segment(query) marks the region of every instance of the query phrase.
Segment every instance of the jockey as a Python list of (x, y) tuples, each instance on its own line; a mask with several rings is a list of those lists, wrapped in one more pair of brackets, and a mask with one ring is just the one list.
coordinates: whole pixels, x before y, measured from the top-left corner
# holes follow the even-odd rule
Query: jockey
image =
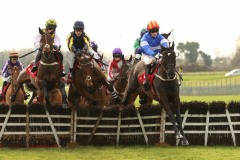
[(161, 47), (168, 48), (169, 48), (169, 44), (167, 40), (160, 34), (159, 33), (159, 28), (160, 28), (159, 24), (155, 21), (150, 21), (147, 25), (147, 27), (148, 33), (144, 34), (142, 38), (140, 43), (142, 55), (142, 59), (145, 65), (145, 74), (144, 89), (147, 90), (149, 89), (149, 83), (148, 76), (151, 69), (151, 64), (152, 62), (155, 58), (160, 56)]
[(80, 53), (80, 49), (81, 50), (85, 47), (87, 47), (88, 51), (87, 50), (88, 54), (89, 54), (94, 57), (95, 60), (98, 60), (99, 58), (98, 54), (90, 47), (90, 39), (86, 33), (84, 31), (85, 27), (83, 21), (75, 21), (74, 25), (73, 26), (74, 31), (72, 32), (68, 35), (66, 40), (67, 46), (70, 52), (67, 56), (67, 60), (69, 67), (69, 71), (68, 82), (70, 82), (71, 83), (73, 79), (73, 69), (74, 65), (75, 57), (76, 54)]
[(140, 42), (142, 37), (146, 32), (147, 34), (147, 30), (148, 29), (145, 28), (141, 29), (140, 33), (140, 37), (135, 40), (134, 45), (134, 49), (135, 59), (139, 61), (141, 58), (142, 54), (140, 48)]
[[(54, 39), (54, 44), (53, 51), (59, 58), (62, 72), (62, 76), (65, 76), (65, 73), (63, 71), (63, 56), (60, 50), (61, 44), (60, 38), (59, 37), (56, 33), (57, 23), (54, 19), (50, 19), (46, 21), (45, 27), (47, 28), (43, 29), (43, 32), (48, 32)], [(37, 71), (37, 65), (41, 58), (41, 51), (40, 49), (37, 53), (34, 65), (31, 71), (33, 72)], [(40, 43), (41, 35), (42, 34), (38, 34), (34, 39), (34, 47), (36, 48), (40, 48), (41, 42)]]
[[(23, 66), (21, 62), (19, 61), (18, 60), (18, 53), (14, 52), (11, 52), (9, 55), (9, 60), (6, 61), (2, 68), (2, 79), (3, 77), (2, 93), (0, 95), (0, 100), (1, 102), (4, 98), (5, 93), (6, 89), (5, 91), (4, 89), (10, 81), (9, 80), (11, 73), (10, 67), (14, 67), (15, 66), (21, 69), (19, 70), (21, 71), (23, 70)], [(24, 97), (25, 101), (27, 99), (29, 95), (24, 91), (24, 87), (22, 87), (24, 93)]]
[[(99, 58), (103, 56), (102, 52), (98, 49), (98, 46), (96, 42), (95, 41), (91, 41), (90, 44), (91, 48), (98, 54)], [(106, 69), (105, 65), (100, 63), (101, 62), (97, 62), (101, 68), (104, 73), (106, 70)]]
[(119, 74), (122, 67), (123, 61), (122, 63), (123, 55), (122, 50), (119, 48), (115, 48), (112, 53), (113, 56), (113, 60), (109, 62), (108, 75), (108, 81), (111, 83), (116, 80), (116, 79)]

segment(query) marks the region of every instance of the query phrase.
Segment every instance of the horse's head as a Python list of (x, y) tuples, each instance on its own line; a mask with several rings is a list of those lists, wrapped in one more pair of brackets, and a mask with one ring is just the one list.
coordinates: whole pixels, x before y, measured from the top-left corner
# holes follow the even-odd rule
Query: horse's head
[(130, 75), (130, 71), (131, 71), (133, 66), (132, 63), (132, 54), (128, 60), (123, 59), (123, 62), (121, 70), (118, 76), (117, 75), (117, 80), (115, 81), (114, 86), (116, 90), (120, 95), (122, 93), (119, 93), (124, 91), (127, 84), (129, 75)]
[(128, 60), (125, 60), (123, 57), (123, 62), (121, 70), (117, 78), (120, 79), (122, 78), (127, 79), (130, 72), (132, 68), (132, 63), (131, 65), (132, 58), (132, 54)]
[(11, 82), (14, 87), (16, 87), (18, 84), (17, 80), (18, 76), (19, 75), (21, 70), (20, 71), (20, 67), (15, 66), (13, 67), (9, 66), (9, 68), (11, 72)]
[(175, 74), (176, 58), (177, 56), (174, 50), (174, 41), (172, 45), (170, 48), (163, 49), (161, 55), (162, 53), (161, 65), (162, 71), (160, 71), (164, 74), (165, 74), (167, 79), (174, 79), (176, 75)]
[(40, 47), (44, 56), (45, 59), (50, 59), (52, 48), (53, 50), (53, 44), (54, 40), (51, 34), (50, 35), (47, 31), (45, 32), (39, 28), (39, 33), (41, 34), (41, 38), (40, 41), (41, 45)]
[(77, 54), (76, 56), (77, 62), (77, 66), (81, 71), (81, 76), (80, 78), (84, 81), (84, 85), (86, 86), (89, 91), (91, 91), (93, 86), (92, 75), (93, 77), (93, 72), (94, 62), (91, 60), (94, 58), (86, 53), (80, 53), (82, 54)]

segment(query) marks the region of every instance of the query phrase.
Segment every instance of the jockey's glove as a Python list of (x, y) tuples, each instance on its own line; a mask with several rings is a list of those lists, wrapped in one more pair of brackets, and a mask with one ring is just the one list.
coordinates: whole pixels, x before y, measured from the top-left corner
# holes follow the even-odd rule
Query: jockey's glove
[(161, 56), (160, 52), (159, 54), (158, 52), (155, 56), (156, 59), (159, 59)]
[(11, 76), (9, 76), (7, 80), (8, 83), (12, 82), (11, 81)]
[(141, 59), (141, 54), (135, 54), (135, 58), (137, 59)]
[(61, 45), (57, 46), (59, 45), (53, 45), (53, 49), (56, 51), (60, 51)]

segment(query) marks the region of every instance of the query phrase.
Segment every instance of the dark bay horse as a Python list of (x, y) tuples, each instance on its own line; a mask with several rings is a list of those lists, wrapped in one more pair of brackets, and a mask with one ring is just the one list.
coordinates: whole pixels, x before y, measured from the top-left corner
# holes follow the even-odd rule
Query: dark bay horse
[[(141, 105), (144, 104), (152, 104), (153, 100), (153, 99), (146, 95), (142, 90), (142, 88), (138, 89), (140, 90), (139, 93), (139, 102)], [(169, 40), (170, 39), (168, 39), (172, 32), (171, 30), (169, 33), (161, 33), (162, 36), (169, 41), (169, 45), (171, 44)], [(139, 62), (140, 62), (141, 59), (138, 59), (134, 58), (133, 65), (134, 66)]]
[[(63, 81), (61, 79), (61, 70), (53, 51), (52, 52), (53, 46), (53, 37), (47, 32), (44, 33), (39, 27), (39, 32), (41, 35), (41, 49), (40, 47), (41, 55), (41, 59), (38, 68), (37, 72), (37, 76), (36, 78), (30, 77), (27, 73), (25, 69), (22, 74), (19, 76), (18, 80), (19, 86), (20, 86), (27, 82), (31, 82), (33, 85), (37, 90), (37, 98), (43, 100), (45, 103), (47, 107), (53, 105), (50, 100), (50, 99), (54, 99), (49, 96), (49, 92), (50, 93), (54, 90), (53, 92), (59, 94), (61, 91), (61, 97), (62, 98), (54, 100), (59, 104), (61, 104), (63, 108), (68, 108), (68, 104), (67, 97), (65, 89), (65, 85)], [(50, 95), (58, 97), (60, 97), (53, 94)], [(56, 91), (60, 88), (60, 92)], [(12, 101), (14, 101), (14, 97), (13, 96)]]
[(16, 66), (13, 67), (9, 66), (11, 71), (10, 82), (9, 86), (8, 86), (5, 97), (6, 99), (6, 104), (10, 105), (15, 104), (24, 104), (24, 93), (22, 88), (20, 89), (16, 95), (16, 98), (14, 102), (11, 101), (11, 97), (15, 92), (16, 88), (17, 90), (18, 85), (17, 80), (18, 76), (20, 73), (20, 68), (19, 68)]
[[(144, 93), (149, 97), (159, 102), (164, 108), (168, 115), (169, 120), (173, 124), (173, 128), (175, 132), (176, 139), (179, 140), (182, 145), (187, 145), (189, 144), (184, 134), (182, 127), (182, 122), (180, 114), (180, 104), (179, 87), (175, 68), (176, 64), (176, 54), (174, 50), (174, 42), (171, 47), (162, 51), (162, 58), (161, 63), (157, 63), (153, 73), (155, 76), (153, 79), (150, 89), (148, 91), (144, 90), (143, 84), (139, 78), (144, 74), (144, 70), (145, 66), (142, 60), (139, 64), (138, 62), (131, 72), (129, 79), (128, 84), (125, 91), (122, 103), (126, 105), (134, 102), (139, 91), (138, 89), (141, 88)], [(176, 119), (173, 113), (173, 110), (176, 114)], [(176, 125), (176, 121), (177, 123), (179, 125)]]
[(73, 83), (71, 84), (70, 85), (68, 97), (69, 102), (71, 102), (71, 106), (73, 107), (77, 106), (80, 102), (80, 98), (81, 96), (85, 98), (89, 103), (94, 105), (99, 104), (97, 105), (107, 106), (111, 103), (107, 94), (106, 88), (109, 92), (110, 92), (112, 97), (114, 97), (113, 101), (117, 103), (121, 101), (119, 97), (113, 87), (107, 80), (106, 76), (105, 75), (99, 66), (93, 58), (83, 51), (83, 53), (81, 54), (76, 55), (76, 63), (74, 71)]

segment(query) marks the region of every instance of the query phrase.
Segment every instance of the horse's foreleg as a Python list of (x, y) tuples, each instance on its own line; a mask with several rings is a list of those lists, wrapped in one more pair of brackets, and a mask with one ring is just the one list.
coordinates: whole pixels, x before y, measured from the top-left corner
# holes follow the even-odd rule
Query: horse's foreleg
[(116, 103), (120, 103), (121, 101), (121, 100), (114, 88), (112, 84), (106, 81), (104, 81), (104, 84), (107, 88), (111, 94), (114, 99)]
[(45, 80), (40, 80), (40, 84), (42, 89), (43, 89), (44, 97), (45, 98), (47, 107), (51, 106), (50, 105), (49, 96), (47, 88), (47, 84)]
[(174, 101), (173, 105), (176, 106), (176, 119), (178, 126), (179, 129), (181, 134), (182, 134), (183, 137), (181, 141), (182, 145), (189, 145), (188, 141), (185, 136), (182, 125), (182, 120), (180, 110), (180, 99), (178, 98)]
[(16, 89), (12, 96), (10, 98), (11, 102), (14, 102), (16, 99), (17, 94), (19, 90), (23, 84), (19, 84)]
[(59, 84), (59, 85), (62, 96), (62, 107), (65, 108), (70, 108), (68, 106), (67, 95), (65, 89), (65, 85), (61, 80)]
[(174, 131), (175, 131), (175, 135), (177, 140), (180, 139), (184, 138), (183, 137), (183, 136), (180, 132), (180, 131), (177, 126), (176, 123), (176, 119), (172, 111), (171, 110), (168, 100), (169, 99), (165, 96), (163, 95), (159, 96), (161, 97), (160, 100), (160, 105), (161, 103), (168, 115), (169, 121), (172, 123)]

